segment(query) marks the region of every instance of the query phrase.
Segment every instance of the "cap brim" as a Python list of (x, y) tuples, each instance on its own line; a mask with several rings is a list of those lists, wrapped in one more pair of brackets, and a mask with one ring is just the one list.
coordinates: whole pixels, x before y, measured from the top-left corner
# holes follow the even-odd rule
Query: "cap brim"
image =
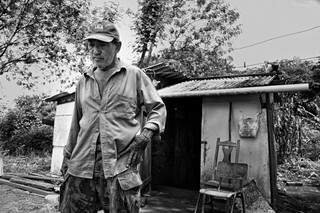
[(110, 42), (115, 38), (101, 34), (92, 34), (88, 36), (83, 40), (86, 40), (93, 39), (105, 42)]

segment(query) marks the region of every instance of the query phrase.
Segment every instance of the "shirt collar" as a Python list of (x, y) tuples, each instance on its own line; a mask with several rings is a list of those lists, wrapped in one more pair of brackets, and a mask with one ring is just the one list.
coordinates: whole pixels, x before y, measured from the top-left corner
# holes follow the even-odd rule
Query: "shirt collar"
[[(118, 57), (115, 62), (115, 65), (107, 71), (112, 73), (111, 76), (118, 72), (119, 72), (124, 69), (125, 70), (126, 70), (126, 66)], [(94, 72), (97, 68), (98, 67), (93, 67), (95, 68), (90, 69), (86, 72), (83, 74), (87, 77), (95, 78), (94, 77)]]

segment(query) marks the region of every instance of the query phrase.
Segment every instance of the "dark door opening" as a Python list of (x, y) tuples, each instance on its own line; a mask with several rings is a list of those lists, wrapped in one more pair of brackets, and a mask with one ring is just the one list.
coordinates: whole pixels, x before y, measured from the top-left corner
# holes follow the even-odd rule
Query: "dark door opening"
[(166, 129), (162, 136), (161, 141), (152, 144), (152, 185), (162, 185), (193, 190), (198, 190), (200, 183), (200, 158), (201, 136), (202, 98), (180, 98), (176, 99), (164, 99), (167, 109), (167, 113)]

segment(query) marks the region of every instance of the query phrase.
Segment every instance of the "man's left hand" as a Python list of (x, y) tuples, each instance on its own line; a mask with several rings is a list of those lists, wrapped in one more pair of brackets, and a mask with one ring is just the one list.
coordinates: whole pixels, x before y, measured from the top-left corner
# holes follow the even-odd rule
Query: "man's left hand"
[(129, 148), (131, 151), (131, 152), (128, 159), (128, 165), (133, 167), (140, 163), (146, 147), (147, 147), (148, 143), (150, 143), (153, 135), (153, 131), (148, 129), (144, 128), (141, 134), (135, 136), (135, 137), (132, 143)]

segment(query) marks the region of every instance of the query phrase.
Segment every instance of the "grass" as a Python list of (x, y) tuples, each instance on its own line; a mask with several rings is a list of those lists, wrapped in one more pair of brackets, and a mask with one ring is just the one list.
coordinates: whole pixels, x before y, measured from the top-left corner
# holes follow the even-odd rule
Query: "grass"
[(13, 156), (7, 155), (3, 156), (3, 169), (4, 173), (36, 173), (45, 174), (49, 172), (50, 172), (51, 160), (51, 154), (47, 153), (46, 153), (42, 155), (37, 155), (33, 153), (29, 154), (31, 155), (25, 156)]

